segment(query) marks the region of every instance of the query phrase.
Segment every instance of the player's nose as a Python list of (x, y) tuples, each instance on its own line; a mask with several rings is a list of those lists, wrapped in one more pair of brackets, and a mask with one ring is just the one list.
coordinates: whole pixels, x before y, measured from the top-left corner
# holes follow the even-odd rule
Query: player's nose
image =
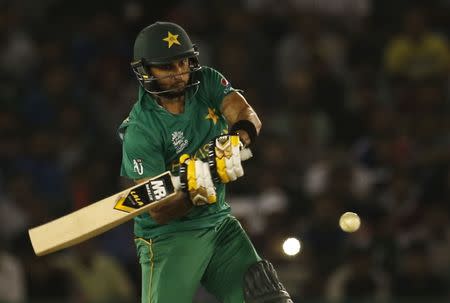
[(183, 75), (186, 71), (185, 60), (178, 60), (174, 65), (174, 76), (176, 76), (178, 77)]
[(174, 72), (173, 77), (177, 77), (177, 78), (181, 77), (181, 76), (184, 71), (182, 67), (178, 65), (176, 65), (175, 68)]

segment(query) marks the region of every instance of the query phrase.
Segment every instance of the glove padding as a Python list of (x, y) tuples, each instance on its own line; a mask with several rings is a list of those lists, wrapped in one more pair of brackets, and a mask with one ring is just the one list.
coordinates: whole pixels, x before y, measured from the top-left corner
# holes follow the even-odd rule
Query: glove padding
[(234, 181), (245, 174), (241, 162), (241, 158), (240, 151), (243, 147), (238, 135), (222, 135), (210, 142), (208, 163), (209, 163), (214, 181), (218, 182), (227, 183), (231, 181)]
[(212, 179), (208, 163), (202, 161), (197, 159), (192, 158), (187, 154), (185, 154), (180, 157), (180, 183), (182, 190), (188, 193), (191, 201), (195, 205), (201, 205), (216, 203), (216, 191)]

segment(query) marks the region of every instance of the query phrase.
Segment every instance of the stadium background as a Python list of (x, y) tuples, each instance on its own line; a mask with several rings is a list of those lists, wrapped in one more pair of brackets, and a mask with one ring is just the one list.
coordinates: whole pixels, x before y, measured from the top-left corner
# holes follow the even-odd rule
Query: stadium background
[[(140, 29), (156, 20), (169, 20), (183, 25), (200, 48), (200, 61), (221, 71), (234, 86), (245, 90), (245, 95), (263, 119), (263, 130), (255, 148), (255, 159), (246, 163), (247, 177), (230, 186), (229, 201), (262, 255), (272, 260), (296, 302), (450, 302), (450, 238), (449, 203), (450, 174), (449, 63), (450, 1), (325, 0), (159, 1), (101, 1), (17, 0), (0, 2), (0, 223), (1, 229), (0, 302), (136, 302), (140, 291), (140, 274), (131, 237), (132, 224), (126, 224), (92, 241), (60, 253), (40, 258), (34, 256), (26, 235), (27, 229), (116, 192), (123, 185), (118, 176), (121, 152), (116, 129), (135, 101), (137, 85), (129, 66), (134, 38)], [(363, 226), (353, 234), (342, 233), (337, 224), (340, 214), (349, 210), (358, 212)], [(282, 253), (281, 246), (284, 239), (292, 236), (299, 238), (303, 247), (298, 255), (290, 258)], [(211, 303), (216, 301), (200, 288), (195, 302)]]

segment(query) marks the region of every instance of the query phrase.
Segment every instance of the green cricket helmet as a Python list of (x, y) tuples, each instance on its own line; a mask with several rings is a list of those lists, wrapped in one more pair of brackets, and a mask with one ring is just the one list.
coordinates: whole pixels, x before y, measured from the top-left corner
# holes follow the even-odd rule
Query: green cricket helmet
[[(199, 53), (196, 46), (191, 41), (189, 37), (183, 28), (176, 24), (168, 22), (156, 22), (143, 29), (138, 35), (134, 44), (134, 52), (133, 59), (131, 66), (140, 84), (146, 91), (153, 95), (169, 97), (175, 97), (183, 95), (187, 89), (197, 89), (200, 82), (195, 76), (196, 72), (201, 69), (198, 59)], [(170, 64), (175, 60), (183, 59), (189, 58), (189, 81), (185, 88), (182, 92), (175, 92), (177, 89), (162, 90), (157, 81), (158, 79), (151, 74), (150, 69), (151, 66), (158, 66)]]

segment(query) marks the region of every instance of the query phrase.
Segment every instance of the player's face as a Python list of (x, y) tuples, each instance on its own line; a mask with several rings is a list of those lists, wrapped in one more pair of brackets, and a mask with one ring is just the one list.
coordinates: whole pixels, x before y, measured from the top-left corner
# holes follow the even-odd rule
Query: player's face
[(184, 90), (189, 80), (189, 74), (190, 70), (189, 65), (189, 61), (186, 57), (185, 59), (176, 60), (168, 64), (153, 66), (150, 68), (153, 76), (156, 77), (160, 87), (163, 90), (175, 89), (175, 91), (180, 91)]

